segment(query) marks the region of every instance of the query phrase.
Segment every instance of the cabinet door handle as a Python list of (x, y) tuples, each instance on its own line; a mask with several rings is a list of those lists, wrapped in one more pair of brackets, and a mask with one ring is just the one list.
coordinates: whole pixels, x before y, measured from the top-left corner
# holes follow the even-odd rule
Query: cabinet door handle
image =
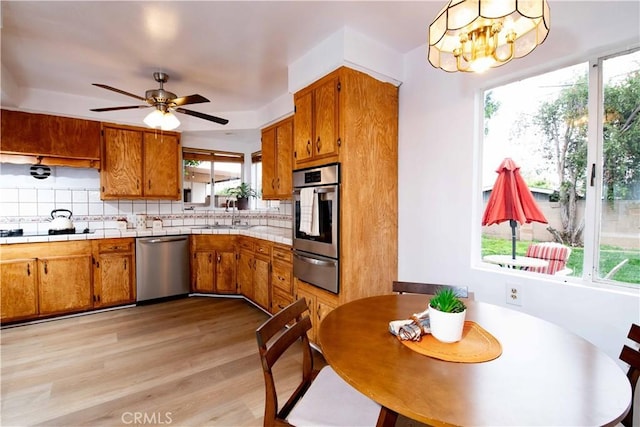
[(128, 260), (124, 259), (124, 270), (127, 270), (127, 261)]
[(308, 140), (306, 149), (308, 154), (310, 155), (311, 153), (311, 147), (310, 149), (311, 144), (310, 140)]
[(44, 265), (44, 273), (47, 274), (48, 274), (48, 264), (45, 260)]
[(27, 276), (30, 276), (31, 272), (30, 271), (30, 264), (27, 264)]
[(273, 189), (277, 188), (275, 186), (275, 179), (272, 179), (272, 184), (271, 182), (272, 189)]
[(148, 183), (148, 188), (150, 191), (151, 187), (151, 180), (149, 180)]
[(276, 186), (279, 190), (280, 186), (280, 180), (279, 176), (276, 180)]
[(338, 138), (337, 141), (338, 148), (339, 147), (341, 146), (341, 138)]
[(209, 263), (212, 263), (212, 255), (210, 252), (208, 258)]
[(140, 181), (137, 177), (136, 182), (136, 189), (140, 189)]
[(316, 144), (316, 148), (319, 153), (320, 151), (321, 144), (320, 137), (318, 136)]
[(217, 262), (220, 263), (221, 263), (221, 255), (218, 255), (217, 258)]

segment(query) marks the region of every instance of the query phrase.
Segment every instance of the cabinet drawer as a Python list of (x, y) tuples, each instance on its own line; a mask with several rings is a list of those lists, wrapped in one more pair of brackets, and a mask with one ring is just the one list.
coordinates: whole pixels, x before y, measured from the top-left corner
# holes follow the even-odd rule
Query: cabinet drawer
[(271, 255), (271, 244), (265, 241), (256, 241), (255, 243), (254, 250), (256, 254), (258, 254), (265, 255), (270, 257)]
[(277, 245), (274, 245), (272, 254), (274, 262), (276, 260), (292, 263), (292, 255), (291, 248)]
[(293, 302), (293, 296), (281, 293), (277, 291), (273, 293), (272, 300), (272, 310), (273, 314), (277, 313), (289, 305)]
[(250, 251), (254, 251), (254, 243), (253, 239), (242, 237), (238, 239), (238, 244), (241, 249), (246, 249)]
[(97, 246), (99, 253), (114, 252), (133, 252), (133, 239), (107, 239), (98, 241)]
[(292, 279), (291, 281), (292, 274), (291, 267), (290, 265), (283, 265), (275, 262), (272, 266), (272, 283), (275, 288), (279, 289), (288, 294), (293, 295)]

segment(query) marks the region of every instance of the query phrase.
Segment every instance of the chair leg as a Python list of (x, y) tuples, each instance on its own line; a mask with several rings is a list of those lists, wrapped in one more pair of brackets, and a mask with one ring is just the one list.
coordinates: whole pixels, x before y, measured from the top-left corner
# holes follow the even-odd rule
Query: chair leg
[(389, 409), (383, 406), (381, 409), (376, 425), (376, 427), (394, 427), (396, 423), (398, 415), (396, 412)]

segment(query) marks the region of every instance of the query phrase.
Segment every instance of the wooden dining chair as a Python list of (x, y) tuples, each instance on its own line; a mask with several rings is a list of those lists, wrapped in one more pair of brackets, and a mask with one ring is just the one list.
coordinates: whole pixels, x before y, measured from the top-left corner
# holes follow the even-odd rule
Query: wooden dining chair
[[(356, 390), (339, 377), (330, 366), (326, 366), (318, 372), (313, 368), (313, 356), (307, 332), (312, 327), (306, 300), (301, 298), (280, 311), (257, 329), (256, 334), (264, 376), (266, 396), (264, 419), (264, 426), (306, 426), (310, 425), (343, 426), (376, 426), (379, 417), (383, 418), (385, 414), (378, 404)], [(279, 407), (274, 376), (272, 368), (284, 352), (300, 340), (302, 347), (302, 380), (283, 406)]]
[(468, 298), (469, 295), (467, 287), (461, 287), (448, 285), (425, 283), (414, 282), (394, 281), (392, 285), (392, 291), (400, 294), (405, 293), (412, 293), (433, 295), (440, 290), (445, 289), (450, 289), (454, 291), (459, 298)]
[[(619, 358), (623, 361), (630, 365), (627, 375), (631, 385), (632, 393), (632, 402), (630, 411), (622, 421), (621, 423), (626, 427), (631, 427), (633, 424), (633, 413), (634, 411), (633, 404), (635, 400), (635, 396), (636, 386), (640, 377), (640, 350), (624, 345)], [(628, 338), (635, 342), (640, 344), (640, 326), (636, 324), (632, 324), (628, 336)]]

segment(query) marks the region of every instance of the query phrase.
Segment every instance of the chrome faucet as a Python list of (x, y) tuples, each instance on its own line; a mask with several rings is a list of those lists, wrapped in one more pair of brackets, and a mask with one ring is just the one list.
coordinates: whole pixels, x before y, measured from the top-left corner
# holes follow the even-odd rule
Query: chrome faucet
[(232, 217), (231, 224), (232, 226), (240, 224), (240, 220), (235, 218), (236, 211), (237, 207), (237, 201), (235, 200), (228, 200), (226, 206), (226, 210), (227, 212), (230, 204), (231, 204)]

